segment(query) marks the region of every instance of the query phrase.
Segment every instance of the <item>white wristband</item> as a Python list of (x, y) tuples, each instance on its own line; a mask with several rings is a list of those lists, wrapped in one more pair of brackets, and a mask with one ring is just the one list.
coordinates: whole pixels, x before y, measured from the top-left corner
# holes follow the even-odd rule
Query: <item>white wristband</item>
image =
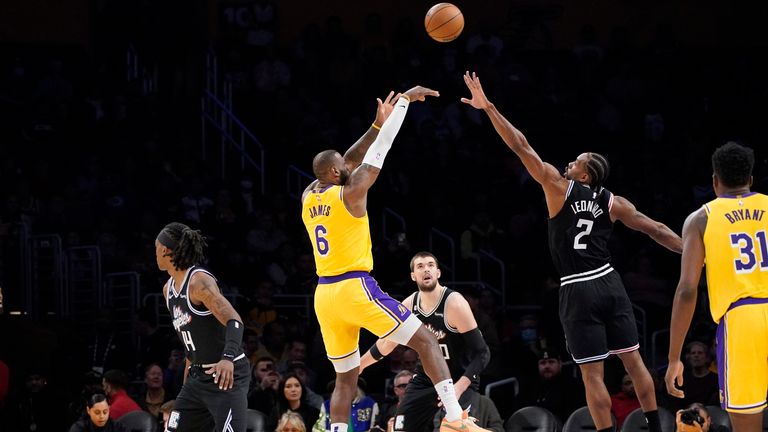
[(396, 103), (393, 111), (381, 127), (377, 137), (371, 145), (365, 155), (362, 162), (380, 169), (382, 168), (385, 157), (398, 133), (403, 122), (410, 102), (407, 97), (401, 96)]

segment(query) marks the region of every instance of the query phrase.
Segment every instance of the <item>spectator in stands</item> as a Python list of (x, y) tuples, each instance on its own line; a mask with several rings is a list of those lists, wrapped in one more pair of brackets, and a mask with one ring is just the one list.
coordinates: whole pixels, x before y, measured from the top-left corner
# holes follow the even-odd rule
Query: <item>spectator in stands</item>
[(502, 348), (502, 356), (508, 360), (505, 366), (512, 375), (522, 377), (536, 376), (537, 372), (541, 372), (538, 362), (543, 352), (542, 348), (546, 347), (550, 353), (555, 353), (557, 348), (541, 340), (539, 319), (537, 315), (530, 313), (526, 313), (514, 319), (510, 319), (508, 328), (504, 328)]
[(86, 403), (86, 416), (77, 421), (69, 427), (69, 432), (129, 432), (126, 426), (115, 420), (110, 414), (110, 406), (105, 395), (98, 393), (91, 396)]
[(709, 369), (710, 358), (709, 353), (709, 348), (705, 343), (698, 341), (692, 341), (686, 345), (685, 361), (686, 365), (684, 370), (682, 391), (683, 389), (685, 396), (683, 399), (672, 398), (678, 404), (677, 408), (681, 409), (693, 403), (700, 403), (706, 405), (719, 405), (719, 395), (718, 374)]
[(563, 373), (561, 357), (556, 349), (548, 348), (541, 350), (538, 361), (538, 375), (533, 379), (526, 379), (526, 376), (520, 376), (520, 382), (519, 407), (532, 406), (539, 406), (552, 412), (563, 424), (572, 412), (586, 404), (584, 397), (583, 388), (580, 380), (575, 379), (572, 375)]
[(266, 424), (266, 430), (274, 430), (279, 420), (284, 413), (290, 411), (300, 414), (304, 422), (306, 430), (310, 430), (315, 423), (319, 416), (320, 411), (309, 405), (304, 388), (304, 384), (301, 382), (296, 374), (290, 373), (283, 377), (279, 383), (277, 392), (278, 394), (276, 402), (269, 413)]
[(25, 431), (48, 432), (60, 431), (66, 427), (64, 420), (66, 416), (65, 412), (66, 404), (64, 397), (53, 387), (49, 385), (46, 372), (41, 367), (35, 367), (27, 374), (23, 389), (10, 396), (6, 408), (6, 423), (3, 428), (12, 431)]
[(278, 399), (278, 388), (281, 380), (281, 376), (274, 368), (274, 361), (270, 358), (263, 358), (258, 360), (252, 374), (253, 380), (248, 396), (248, 408), (257, 410), (266, 415), (270, 414)]
[(416, 370), (419, 359), (418, 353), (414, 350), (406, 346), (403, 350), (400, 360), (400, 365), (398, 366), (402, 369), (411, 370)]
[(300, 414), (292, 411), (287, 411), (281, 415), (277, 425), (276, 432), (306, 432), (307, 430), (304, 420)]
[(291, 363), (285, 373), (294, 373), (304, 385), (304, 391), (306, 394), (306, 399), (309, 405), (319, 410), (322, 406), (323, 402), (323, 397), (315, 392), (312, 387), (313, 378), (316, 374), (303, 362), (296, 361)]
[(268, 351), (260, 343), (258, 334), (250, 328), (245, 328), (243, 336), (243, 351), (251, 364), (254, 368), (256, 365), (256, 361), (264, 357), (271, 357)]
[(621, 390), (611, 396), (611, 413), (615, 416), (617, 429), (621, 428), (626, 418), (631, 412), (640, 407), (640, 403), (635, 392), (634, 385), (631, 378), (627, 373), (622, 377), (621, 386)]
[(315, 266), (314, 258), (312, 253), (304, 252), (300, 252), (296, 259), (296, 268), (294, 273), (288, 276), (285, 283), (283, 294), (298, 295), (312, 295), (317, 285), (318, 279)]
[(276, 320), (265, 325), (262, 334), (262, 342), (265, 348), (274, 359), (281, 359), (287, 340), (287, 332), (285, 322)]
[(265, 379), (271, 372), (276, 371), (274, 359), (271, 356), (267, 355), (266, 356), (260, 357), (255, 360), (252, 368), (251, 391), (257, 388), (267, 388), (272, 386), (272, 383), (270, 383)]
[[(365, 394), (366, 382), (363, 378), (358, 377), (357, 393), (352, 402), (352, 406), (348, 423), (348, 432), (361, 432), (370, 431), (376, 424), (379, 413), (378, 403), (371, 397)], [(315, 431), (331, 431), (330, 406), (330, 398), (324, 401), (317, 422), (313, 422)], [(329, 393), (332, 393), (335, 386), (335, 380), (328, 382), (327, 388)]]
[(266, 265), (265, 271), (269, 278), (277, 289), (278, 292), (284, 292), (286, 283), (289, 278), (296, 273), (296, 250), (292, 243), (285, 241), (278, 249), (273, 260)]
[(275, 224), (274, 215), (268, 211), (264, 211), (256, 217), (256, 226), (246, 234), (246, 239), (248, 250), (253, 253), (258, 254), (272, 254), (285, 242), (289, 239), (287, 234)]
[(394, 418), (398, 405), (403, 399), (407, 387), (414, 375), (412, 370), (403, 369), (395, 375), (392, 391), (393, 389), (394, 398), (388, 397), (381, 407), (381, 414), (376, 423), (381, 429), (387, 430), (391, 430), (393, 426), (389, 424)]
[(116, 369), (106, 371), (103, 377), (103, 388), (108, 400), (111, 418), (117, 420), (125, 414), (129, 412), (141, 410), (141, 407), (127, 394), (126, 389), (129, 383), (129, 379), (127, 375), (124, 371)]
[[(499, 413), (495, 403), (488, 397), (479, 393), (474, 393), (469, 402), (469, 408), (468, 415), (476, 424), (482, 428), (496, 432), (505, 432), (504, 421)], [(435, 420), (436, 431), (439, 427), (439, 423), (444, 415), (444, 411), (441, 411)]]
[(163, 370), (158, 364), (154, 363), (145, 368), (144, 389), (138, 402), (141, 409), (148, 412), (160, 420), (161, 418), (161, 408), (163, 404), (169, 400), (174, 399), (165, 390), (163, 386)]
[(263, 342), (263, 328), (277, 319), (277, 314), (273, 304), (274, 285), (270, 280), (265, 279), (258, 282), (253, 292), (245, 294), (249, 300), (245, 317), (245, 327), (252, 330), (262, 337)]
[[(165, 391), (169, 398), (175, 398), (178, 394), (182, 386), (184, 378), (185, 362), (185, 356), (184, 349), (179, 347), (173, 347), (170, 351), (167, 361), (167, 365), (163, 372), (163, 380)], [(175, 341), (172, 343), (176, 344), (179, 342)]]
[(693, 409), (697, 410), (701, 420), (701, 422), (695, 421), (693, 425), (683, 425), (681, 421), (681, 411), (676, 412), (677, 431), (682, 432), (692, 431), (701, 432), (731, 432), (726, 426), (712, 424), (712, 419), (710, 413), (706, 407), (706, 406), (700, 403), (694, 403), (684, 409), (688, 410)]
[(278, 373), (286, 373), (291, 363), (296, 362), (302, 362), (306, 360), (307, 348), (307, 344), (301, 339), (294, 337), (286, 344), (277, 366)]

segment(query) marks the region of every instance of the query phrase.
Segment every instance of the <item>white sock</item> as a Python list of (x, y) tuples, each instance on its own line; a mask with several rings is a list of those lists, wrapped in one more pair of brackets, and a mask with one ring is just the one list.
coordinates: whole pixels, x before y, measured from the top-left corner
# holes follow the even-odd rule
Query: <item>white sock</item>
[(348, 424), (346, 423), (334, 423), (332, 424), (331, 425), (331, 432), (347, 432), (348, 428)]
[(436, 384), (435, 388), (440, 399), (441, 400), (446, 411), (446, 415), (445, 417), (446, 421), (451, 422), (461, 419), (462, 411), (456, 397), (454, 385), (452, 379), (447, 379)]

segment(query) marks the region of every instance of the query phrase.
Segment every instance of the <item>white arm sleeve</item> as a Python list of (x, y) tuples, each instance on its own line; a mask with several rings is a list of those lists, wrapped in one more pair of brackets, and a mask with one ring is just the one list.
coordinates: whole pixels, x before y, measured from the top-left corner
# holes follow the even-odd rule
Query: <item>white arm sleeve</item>
[(404, 120), (409, 104), (409, 100), (402, 96), (397, 102), (391, 114), (382, 126), (376, 139), (371, 145), (365, 155), (362, 162), (381, 169), (386, 155), (390, 148)]

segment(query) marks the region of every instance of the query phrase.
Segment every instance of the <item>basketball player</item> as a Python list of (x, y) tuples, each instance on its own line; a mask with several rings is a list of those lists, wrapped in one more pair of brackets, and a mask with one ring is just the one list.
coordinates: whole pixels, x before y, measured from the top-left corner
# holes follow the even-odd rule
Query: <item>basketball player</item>
[(763, 416), (768, 388), (768, 285), (768, 196), (750, 191), (754, 161), (754, 151), (735, 143), (730, 142), (716, 149), (712, 157), (714, 191), (717, 198), (689, 215), (683, 227), (683, 251), (680, 277), (673, 304), (670, 330), (669, 363), (665, 378), (667, 389), (672, 396), (681, 398), (685, 395), (674, 384), (683, 385), (683, 364), (680, 359), (681, 349), (697, 303), (697, 292), (702, 267), (706, 261), (706, 277), (711, 316), (717, 324), (717, 358), (721, 403), (730, 416), (735, 432), (762, 431)]
[[(332, 432), (346, 432), (351, 405), (356, 389), (360, 363), (359, 342), (359, 329), (364, 327), (376, 335), (410, 347), (420, 353), (425, 369), (447, 409), (447, 421), (440, 426), (443, 431), (461, 431), (478, 430), (475, 425), (463, 420), (448, 369), (435, 339), (416, 317), (405, 307), (382, 291), (369, 273), (373, 267), (370, 231), (366, 207), (368, 191), (378, 177), (385, 158), (401, 126), (411, 101), (423, 101), (428, 96), (439, 96), (436, 91), (418, 86), (393, 99), (391, 94), (383, 103), (379, 100), (377, 118), (384, 123), (374, 123), (369, 131), (342, 156), (334, 150), (326, 150), (317, 154), (313, 161), (313, 171), (317, 179), (308, 186), (302, 197), (302, 217), (312, 244), (319, 281), (315, 293), (315, 309), (327, 354), (336, 372), (336, 383), (331, 399), (330, 414)], [(381, 358), (381, 354), (374, 353), (375, 358)]]
[[(478, 327), (470, 306), (461, 294), (441, 285), (439, 281), (441, 273), (436, 257), (428, 252), (418, 252), (410, 261), (411, 279), (416, 282), (418, 290), (407, 297), (402, 304), (423, 322), (437, 340), (447, 364), (454, 382), (455, 392), (461, 406), (467, 408), (477, 394), (479, 387), (478, 376), (486, 367), (490, 359), (490, 351)], [(433, 420), (439, 408), (436, 392), (423, 368), (419, 365), (395, 414), (394, 431), (420, 432), (433, 430)], [(388, 339), (380, 339), (361, 359), (361, 370), (377, 361), (371, 353), (377, 351), (383, 355), (388, 355), (397, 345)]]
[(605, 359), (612, 354), (618, 355), (635, 385), (636, 392), (652, 432), (661, 432), (652, 379), (638, 351), (639, 345), (636, 325), (631, 304), (620, 277), (611, 266), (608, 242), (614, 223), (617, 219), (630, 228), (646, 234), (658, 243), (680, 254), (682, 245), (680, 237), (663, 224), (653, 220), (641, 213), (627, 199), (614, 195), (602, 186), (610, 170), (606, 158), (596, 153), (583, 153), (566, 167), (564, 174), (560, 174), (555, 167), (542, 161), (522, 133), (507, 120), (486, 97), (476, 74), (464, 74), (464, 80), (472, 95), (472, 99), (461, 98), (461, 101), (486, 112), (497, 132), (512, 151), (516, 153), (530, 174), (543, 187), (549, 216), (549, 245), (554, 264), (561, 277), (559, 313), (569, 351), (581, 370), (589, 409), (598, 431), (613, 431), (610, 411), (611, 401), (603, 380)]
[(203, 249), (207, 245), (199, 230), (193, 230), (183, 224), (174, 222), (167, 225), (160, 232), (155, 242), (156, 258), (159, 269), (167, 272), (171, 276), (162, 289), (173, 320), (173, 325), (185, 347), (186, 359), (184, 383), (176, 399), (167, 424), (167, 431), (223, 431), (244, 432), (246, 428), (247, 404), (247, 394), (250, 376), (250, 367), (241, 347), (244, 327), (241, 318), (231, 305), (222, 295), (213, 274), (198, 266), (204, 259)]

